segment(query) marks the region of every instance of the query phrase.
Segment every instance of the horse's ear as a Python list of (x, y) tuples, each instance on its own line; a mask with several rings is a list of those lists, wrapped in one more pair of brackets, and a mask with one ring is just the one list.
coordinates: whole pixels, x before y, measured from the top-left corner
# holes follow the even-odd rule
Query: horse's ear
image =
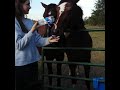
[(47, 5), (41, 2), (42, 5), (45, 9), (47, 6)]

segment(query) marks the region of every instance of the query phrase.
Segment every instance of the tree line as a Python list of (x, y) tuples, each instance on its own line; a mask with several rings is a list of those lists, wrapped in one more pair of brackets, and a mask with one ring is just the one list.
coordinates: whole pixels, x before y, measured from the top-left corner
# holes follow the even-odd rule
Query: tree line
[(96, 2), (94, 7), (95, 7), (94, 11), (93, 9), (91, 15), (90, 17), (86, 17), (84, 18), (85, 24), (89, 25), (98, 26), (105, 25), (105, 0), (97, 0), (97, 2)]

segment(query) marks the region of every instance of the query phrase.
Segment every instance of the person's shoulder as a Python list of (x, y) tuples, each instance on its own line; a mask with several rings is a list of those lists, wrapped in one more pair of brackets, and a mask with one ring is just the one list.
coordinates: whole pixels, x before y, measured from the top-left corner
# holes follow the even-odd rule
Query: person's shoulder
[(18, 21), (16, 17), (15, 18), (15, 24), (19, 22)]
[(25, 18), (24, 17), (25, 21), (29, 22), (33, 22), (33, 20), (29, 18)]
[(15, 28), (16, 28), (20, 27), (20, 25), (16, 17), (15, 18)]
[(23, 22), (26, 24), (31, 25), (33, 25), (33, 20), (28, 18), (24, 18)]

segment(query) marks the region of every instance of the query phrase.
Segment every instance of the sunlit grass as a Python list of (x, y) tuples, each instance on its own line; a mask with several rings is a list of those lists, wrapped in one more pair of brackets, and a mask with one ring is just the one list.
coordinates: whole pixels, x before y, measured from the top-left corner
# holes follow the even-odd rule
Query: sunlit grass
[[(102, 32), (89, 32), (90, 36), (91, 35), (93, 42), (93, 48), (105, 48), (105, 31), (100, 31)], [(91, 56), (92, 54), (91, 62), (98, 63), (105, 63), (105, 51), (92, 51)], [(100, 29), (101, 30), (105, 30), (104, 26), (100, 27), (96, 26), (86, 26), (87, 29), (96, 30), (96, 29), (99, 30)]]

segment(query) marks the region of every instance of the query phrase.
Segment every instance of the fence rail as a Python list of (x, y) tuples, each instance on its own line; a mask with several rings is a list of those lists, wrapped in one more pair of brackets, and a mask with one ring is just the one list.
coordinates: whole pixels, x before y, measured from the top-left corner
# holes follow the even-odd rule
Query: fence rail
[(88, 29), (84, 30), (80, 30), (83, 31), (94, 32), (105, 32), (105, 30), (101, 29), (97, 30)]
[(100, 64), (92, 63), (88, 63), (78, 62), (74, 62), (62, 61), (51, 61), (47, 60), (49, 61), (43, 61), (43, 63), (50, 63), (59, 64), (57, 63), (62, 64), (70, 64), (83, 65), (95, 66), (100, 67), (104, 67), (106, 65), (104, 64)]
[[(70, 50), (84, 50), (99, 51), (105, 51), (105, 48), (94, 48), (80, 47), (82, 48), (78, 47), (42, 47), (42, 62), (43, 72), (42, 76), (43, 78), (46, 77), (60, 78), (71, 79), (84, 80), (91, 81), (94, 79), (92, 78), (86, 78), (74, 77), (67, 75), (68, 76), (58, 75), (51, 74), (53, 75), (49, 74), (44, 74), (44, 64), (46, 63), (50, 63), (59, 64), (57, 63), (64, 64), (69, 64), (84, 65), (94, 66), (101, 67), (105, 67), (105, 64), (91, 63), (76, 62), (61, 61), (48, 61), (44, 60), (44, 50), (49, 49), (55, 49)], [(50, 86), (44, 85), (44, 87), (48, 88), (52, 88), (64, 90), (75, 90), (75, 88), (71, 88), (63, 87)], [(97, 30), (87, 29), (86, 30), (82, 30), (82, 31), (95, 32), (104, 32), (106, 31), (102, 29), (100, 30), (101, 29)], [(99, 82), (101, 82), (105, 83), (105, 80), (99, 80)]]
[[(69, 76), (57, 75), (47, 74), (43, 74), (43, 76), (50, 77), (59, 78), (72, 79), (81, 80), (92, 81), (94, 79), (92, 78), (85, 78), (75, 77)], [(99, 82), (105, 82), (105, 80), (99, 80)]]
[(71, 50), (79, 50), (77, 49), (82, 50), (86, 50), (99, 51), (105, 51), (105, 48), (92, 48), (80, 47), (82, 48), (76, 47), (42, 47), (42, 51), (44, 49), (58, 49)]

